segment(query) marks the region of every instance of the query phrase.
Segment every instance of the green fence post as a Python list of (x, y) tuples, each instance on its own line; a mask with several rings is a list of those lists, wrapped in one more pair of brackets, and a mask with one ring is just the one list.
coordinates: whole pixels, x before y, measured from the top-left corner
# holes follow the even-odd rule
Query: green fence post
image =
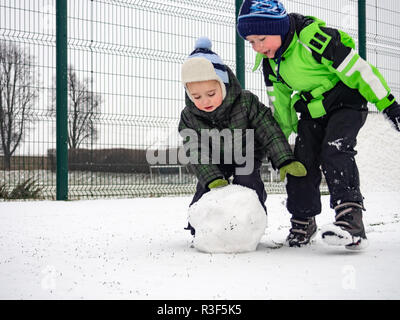
[[(239, 35), (237, 31), (235, 31), (236, 36), (236, 74), (237, 78), (243, 89), (245, 88), (245, 52), (244, 41)], [(242, 0), (237, 0), (235, 1), (236, 13), (236, 17), (235, 21), (238, 21), (237, 20), (242, 2)], [(236, 30), (236, 24), (235, 26), (235, 30)]]
[(68, 200), (68, 124), (67, 119), (68, 115), (67, 111), (68, 103), (67, 63), (67, 0), (57, 0), (56, 3), (56, 136), (56, 148), (57, 170), (56, 193), (56, 200)]
[(358, 0), (358, 30), (359, 50), (359, 55), (364, 59), (366, 59), (366, 1), (364, 0)]

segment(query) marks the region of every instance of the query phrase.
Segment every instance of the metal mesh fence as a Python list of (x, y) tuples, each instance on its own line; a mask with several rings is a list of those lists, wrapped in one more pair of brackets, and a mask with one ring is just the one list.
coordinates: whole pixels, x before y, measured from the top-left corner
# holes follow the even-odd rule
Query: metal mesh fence
[[(235, 1), (183, 0), (135, 0), (70, 0), (68, 4), (68, 90), (69, 199), (105, 197), (152, 196), (190, 194), (194, 191), (196, 179), (184, 166), (171, 164), (166, 166), (150, 165), (146, 160), (146, 151), (159, 149), (172, 151), (180, 145), (177, 129), (180, 113), (184, 105), (184, 91), (180, 81), (180, 66), (192, 50), (195, 40), (202, 35), (213, 40), (213, 49), (231, 69), (235, 71)], [(30, 178), (40, 190), (41, 198), (55, 199), (56, 179), (55, 149), (56, 145), (55, 116), (55, 25), (55, 0), (30, 1), (0, 0), (0, 43), (6, 48), (15, 47), (26, 59), (21, 63), (28, 67), (30, 77), (23, 77), (20, 87), (30, 88), (33, 96), (23, 117), (18, 113), (14, 117), (25, 124), (16, 133), (23, 131), (19, 142), (14, 141), (15, 149), (7, 164), (7, 150), (0, 149), (0, 190), (12, 191), (19, 184)], [(367, 59), (383, 73), (396, 97), (400, 97), (400, 3), (387, 0), (368, 0), (367, 5)], [(283, 1), (288, 11), (316, 16), (326, 21), (328, 25), (339, 28), (349, 33), (357, 41), (357, 1), (334, 1), (289, 0)], [(251, 71), (255, 54), (246, 43), (246, 88), (254, 92), (264, 103), (268, 102), (261, 73)], [(285, 192), (284, 184), (277, 182), (277, 174), (266, 165), (262, 174), (268, 192)]]

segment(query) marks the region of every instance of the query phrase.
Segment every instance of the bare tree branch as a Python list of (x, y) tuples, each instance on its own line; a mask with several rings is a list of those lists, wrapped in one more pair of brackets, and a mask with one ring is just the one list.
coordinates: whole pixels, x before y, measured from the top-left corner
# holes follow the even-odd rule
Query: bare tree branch
[[(70, 149), (77, 149), (81, 144), (92, 140), (93, 141), (97, 139), (97, 131), (95, 127), (95, 121), (97, 118), (99, 113), (98, 111), (102, 102), (101, 96), (95, 93), (91, 89), (92, 79), (79, 80), (76, 72), (72, 66), (68, 66), (68, 145)], [(50, 112), (54, 115), (56, 111), (55, 100), (55, 95), (53, 98), (53, 104)]]
[(5, 167), (10, 169), (10, 161), (12, 156), (23, 139), (25, 134), (29, 130), (28, 125), (31, 120), (35, 99), (37, 98), (38, 91), (33, 83), (33, 58), (22, 49), (14, 44), (10, 43), (0, 42), (0, 129), (1, 149), (4, 155)]

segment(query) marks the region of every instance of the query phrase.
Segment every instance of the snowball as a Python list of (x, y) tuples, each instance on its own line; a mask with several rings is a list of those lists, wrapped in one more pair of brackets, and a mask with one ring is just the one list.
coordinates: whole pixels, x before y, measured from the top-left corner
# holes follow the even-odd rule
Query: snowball
[(229, 185), (225, 187), (214, 189), (203, 195), (201, 199), (189, 208), (189, 223), (195, 228), (196, 232), (194, 240), (194, 247), (201, 251), (211, 253), (236, 253), (254, 251), (264, 233), (267, 226), (267, 217), (255, 191), (245, 187), (237, 185)]

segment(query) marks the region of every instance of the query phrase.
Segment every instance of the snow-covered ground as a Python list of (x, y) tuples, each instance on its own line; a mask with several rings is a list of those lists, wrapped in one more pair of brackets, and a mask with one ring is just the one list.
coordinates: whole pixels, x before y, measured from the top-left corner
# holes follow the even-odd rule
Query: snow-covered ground
[[(191, 247), (191, 235), (184, 228), (187, 223), (187, 208), (192, 197), (175, 197), (117, 200), (103, 200), (60, 202), (49, 201), (33, 202), (0, 202), (0, 299), (400, 299), (400, 179), (398, 157), (400, 150), (399, 135), (377, 116), (370, 118), (359, 137), (358, 158), (367, 211), (364, 219), (370, 246), (363, 252), (353, 252), (340, 247), (328, 247), (318, 236), (312, 245), (302, 248), (275, 247), (274, 243), (283, 241), (289, 229), (289, 216), (285, 207), (286, 195), (268, 195), (268, 227), (255, 252), (237, 254), (212, 254), (202, 253)], [(329, 196), (322, 196), (323, 212), (316, 218), (319, 226), (333, 221), (334, 215), (329, 206)]]
[[(289, 225), (289, 218), (284, 205), (285, 195), (270, 195), (267, 201), (269, 210), (269, 226), (266, 234), (255, 252), (238, 254), (204, 254), (190, 247), (191, 237), (186, 230), (186, 211), (191, 198), (187, 197), (122, 200), (105, 200), (70, 202), (45, 202), (0, 203), (0, 299), (214, 299), (296, 299), (301, 298), (332, 299), (400, 299), (400, 193), (375, 193), (366, 195), (366, 205), (368, 209), (365, 219), (370, 245), (365, 252), (353, 252), (340, 247), (329, 247), (318, 238), (313, 245), (301, 249), (284, 247), (273, 249), (273, 241), (281, 241), (285, 238)], [(321, 225), (332, 221), (333, 213), (328, 209), (328, 196), (323, 196), (325, 209), (316, 221)]]

